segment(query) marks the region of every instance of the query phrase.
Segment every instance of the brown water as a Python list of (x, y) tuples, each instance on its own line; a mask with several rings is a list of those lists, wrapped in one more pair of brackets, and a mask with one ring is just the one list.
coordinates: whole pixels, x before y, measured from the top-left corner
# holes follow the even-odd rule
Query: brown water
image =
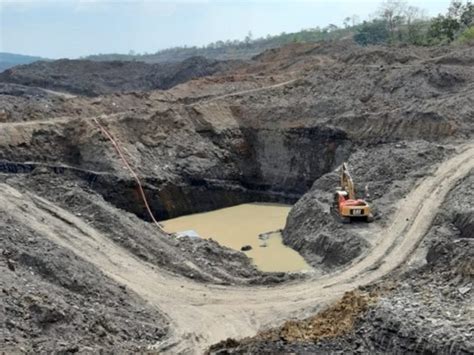
[(255, 203), (250, 203), (221, 209), (209, 212), (189, 215), (161, 222), (164, 226), (165, 230), (169, 232), (178, 232), (188, 230), (195, 230), (202, 238), (211, 238), (223, 245), (239, 251), (243, 245), (252, 245), (252, 250), (245, 252), (253, 261), (257, 268), (265, 272), (280, 271), (287, 272), (309, 270), (310, 266), (305, 261), (300, 254), (282, 243), (282, 238), (280, 232), (269, 234), (266, 240), (258, 239), (260, 234), (278, 230), (284, 227), (288, 213), (291, 207), (287, 205)]

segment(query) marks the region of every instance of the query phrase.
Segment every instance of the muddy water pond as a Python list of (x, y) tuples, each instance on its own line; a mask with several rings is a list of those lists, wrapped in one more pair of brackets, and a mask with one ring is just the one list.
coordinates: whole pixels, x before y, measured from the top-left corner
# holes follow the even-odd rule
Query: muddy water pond
[(189, 230), (197, 232), (202, 238), (211, 238), (224, 246), (240, 251), (242, 246), (249, 245), (253, 248), (245, 252), (247, 256), (251, 258), (256, 267), (262, 271), (269, 272), (281, 271), (290, 272), (309, 270), (310, 267), (299, 253), (283, 244), (281, 233), (275, 232), (259, 237), (260, 234), (276, 231), (283, 228), (291, 206), (278, 204), (254, 203), (249, 203), (203, 213), (194, 214), (168, 220), (162, 222), (166, 231), (174, 233)]

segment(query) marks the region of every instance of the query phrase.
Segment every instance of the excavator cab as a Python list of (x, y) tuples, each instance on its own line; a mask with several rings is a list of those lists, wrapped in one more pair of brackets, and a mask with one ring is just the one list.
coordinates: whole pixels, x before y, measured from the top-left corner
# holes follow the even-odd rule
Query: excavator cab
[(371, 209), (369, 205), (365, 200), (356, 198), (355, 194), (355, 190), (352, 178), (348, 170), (347, 164), (343, 163), (341, 170), (341, 187), (336, 190), (334, 197), (334, 204), (333, 209), (343, 223), (350, 223), (352, 219), (362, 219), (371, 222), (374, 220)]

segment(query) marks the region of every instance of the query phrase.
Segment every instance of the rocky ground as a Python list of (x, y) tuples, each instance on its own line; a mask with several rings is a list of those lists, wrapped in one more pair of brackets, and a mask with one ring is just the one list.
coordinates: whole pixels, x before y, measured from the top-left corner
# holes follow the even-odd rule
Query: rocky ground
[[(134, 181), (95, 122), (93, 116), (116, 138), (133, 168), (143, 180), (146, 196), (158, 220), (253, 201), (296, 203), (289, 215), (283, 241), (300, 252), (319, 273), (335, 272), (362, 258), (383, 237), (378, 234), (404, 197), (422, 178), (431, 175), (437, 164), (454, 154), (454, 149), (472, 140), (474, 125), (473, 47), (409, 48), (358, 47), (346, 42), (304, 45), (293, 45), (268, 51), (246, 62), (209, 62), (198, 58), (170, 66), (162, 65), (76, 61), (61, 61), (17, 67), (0, 74), (0, 182), (22, 193), (46, 200), (73, 214), (142, 261), (167, 272), (201, 282), (225, 285), (273, 284), (306, 277), (296, 275), (259, 273), (244, 254), (226, 249), (211, 241), (175, 239), (159, 232), (149, 219)], [(36, 350), (116, 347), (117, 351), (132, 351), (153, 340), (158, 341), (169, 331), (166, 317), (86, 262), (44, 239), (35, 237), (35, 231), (4, 218), (0, 232), (2, 239), (2, 318), (0, 348)], [(363, 308), (346, 333), (319, 343), (267, 339), (225, 344), (224, 351), (331, 351), (422, 351), (471, 351), (469, 320), (458, 311), (469, 308), (471, 265), (466, 266), (473, 223), (469, 200), (470, 178), (454, 190), (410, 267), (383, 281), (398, 287), (375, 286), (366, 292), (382, 289), (375, 302)], [(347, 160), (360, 193), (367, 184), (376, 213), (376, 222), (340, 225), (329, 212), (333, 189), (338, 185), (336, 167)], [(441, 286), (434, 292), (423, 298), (433, 284)], [(87, 313), (76, 310), (86, 304)]]

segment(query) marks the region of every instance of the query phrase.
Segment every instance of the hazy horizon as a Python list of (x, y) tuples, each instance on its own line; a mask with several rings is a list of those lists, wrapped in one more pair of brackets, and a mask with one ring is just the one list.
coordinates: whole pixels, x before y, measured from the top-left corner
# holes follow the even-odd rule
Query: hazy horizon
[[(246, 1), (228, 0), (213, 1), (209, 0), (168, 1), (136, 0), (0, 0), (0, 52), (7, 52), (51, 58), (74, 58), (101, 53), (154, 53), (159, 50), (177, 46), (200, 46), (220, 40), (242, 40), (250, 30), (255, 38), (285, 32), (295, 32), (305, 28), (323, 27), (329, 24), (341, 25), (347, 16), (358, 15), (361, 20), (367, 19), (375, 12), (382, 1), (376, 0), (353, 1), (343, 0), (330, 1), (326, 0), (275, 1), (263, 0)], [(414, 0), (407, 3), (425, 9), (428, 16), (434, 16), (446, 10), (449, 5), (449, 0), (430, 1), (426, 0)]]

